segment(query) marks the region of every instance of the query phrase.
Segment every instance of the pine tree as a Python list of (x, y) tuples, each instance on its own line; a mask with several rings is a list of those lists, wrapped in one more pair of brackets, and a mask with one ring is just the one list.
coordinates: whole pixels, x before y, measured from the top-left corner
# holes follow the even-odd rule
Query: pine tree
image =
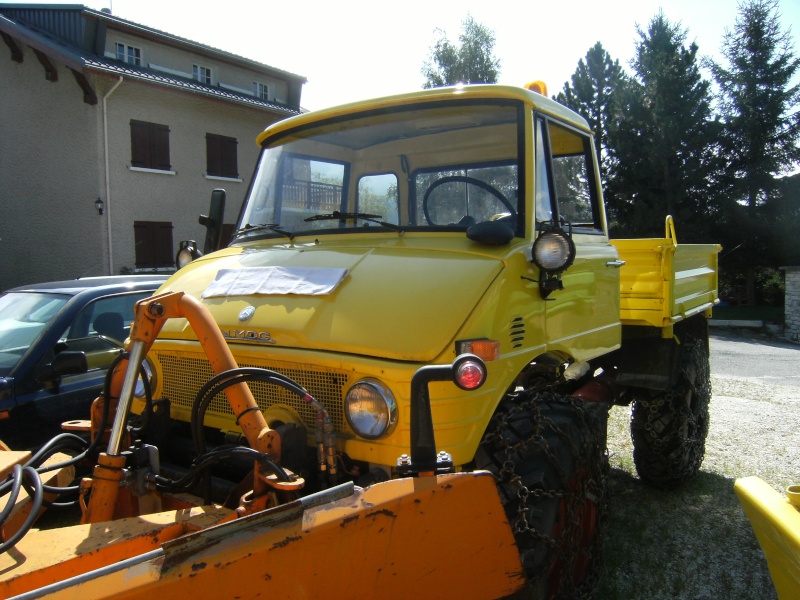
[(749, 0), (741, 4), (733, 30), (726, 31), (721, 50), (729, 65), (725, 67), (712, 61), (708, 62), (719, 88), (717, 99), (724, 123), (723, 153), (727, 160), (722, 187), (729, 202), (722, 220), (718, 238), (727, 248), (739, 248), (738, 252), (725, 258), (723, 280), (736, 279), (743, 287), (749, 304), (755, 303), (758, 269), (774, 266), (795, 256), (790, 250), (796, 245), (796, 232), (785, 227), (797, 220), (785, 212), (784, 189), (778, 176), (788, 171), (800, 161), (800, 110), (800, 86), (790, 83), (800, 67), (800, 59), (794, 55), (790, 33), (781, 29), (776, 0)]
[(781, 29), (776, 0), (749, 0), (741, 5), (734, 29), (726, 32), (721, 50), (729, 64), (728, 69), (710, 60), (709, 65), (719, 88), (718, 101), (725, 125), (723, 140), (725, 157), (729, 160), (726, 170), (730, 187), (729, 192), (735, 200), (744, 201), (749, 208), (750, 217), (755, 216), (757, 207), (766, 202), (771, 193), (777, 189), (776, 176), (789, 170), (800, 160), (800, 112), (796, 109), (800, 101), (800, 85), (791, 85), (791, 81), (800, 68), (800, 58), (794, 56), (790, 33)]
[(613, 60), (599, 41), (587, 52), (585, 59), (581, 59), (576, 70), (571, 78), (571, 84), (566, 81), (562, 91), (554, 99), (573, 109), (586, 119), (595, 133), (596, 154), (601, 162), (601, 175), (604, 181), (608, 167), (609, 158), (607, 150), (607, 124), (611, 116), (613, 97), (624, 76), (618, 60)]
[(613, 162), (608, 188), (609, 207), (617, 235), (663, 235), (665, 214), (672, 214), (683, 241), (710, 241), (709, 222), (717, 210), (710, 188), (718, 167), (718, 124), (712, 119), (710, 83), (702, 78), (697, 60), (697, 44), (685, 45), (686, 31), (671, 22), (660, 12), (649, 24), (647, 31), (637, 28), (640, 39), (636, 45), (636, 54), (631, 63), (633, 77), (620, 86), (616, 95), (613, 117), (609, 125), (609, 149)]

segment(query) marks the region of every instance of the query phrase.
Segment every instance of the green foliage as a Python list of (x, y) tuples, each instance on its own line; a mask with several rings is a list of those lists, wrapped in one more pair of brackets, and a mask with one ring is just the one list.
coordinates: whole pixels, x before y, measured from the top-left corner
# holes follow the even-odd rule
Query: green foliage
[(761, 306), (718, 306), (713, 309), (712, 319), (717, 320), (752, 320), (763, 321), (767, 323), (784, 323), (784, 319), (785, 315), (783, 306)]
[(717, 99), (725, 125), (722, 137), (723, 149), (728, 161), (726, 172), (727, 191), (734, 200), (746, 202), (752, 217), (757, 206), (764, 204), (777, 189), (776, 175), (784, 173), (800, 159), (800, 113), (795, 109), (800, 102), (800, 85), (790, 85), (800, 66), (800, 59), (793, 54), (790, 34), (781, 30), (776, 0), (749, 0), (742, 4), (733, 30), (726, 32), (721, 50), (730, 65), (726, 68), (712, 61), (708, 62), (720, 90)]
[(604, 180), (609, 167), (610, 158), (607, 151), (606, 129), (611, 116), (614, 95), (624, 78), (624, 74), (618, 60), (613, 60), (599, 41), (587, 52), (585, 59), (581, 59), (576, 70), (571, 78), (571, 83), (565, 83), (562, 91), (554, 98), (559, 102), (573, 109), (586, 119), (595, 134), (596, 155), (601, 159), (601, 175)]
[[(722, 285), (744, 287), (750, 301), (776, 303), (780, 290), (775, 277), (763, 275), (778, 266), (800, 264), (800, 246), (795, 242), (800, 226), (800, 176), (780, 178), (800, 164), (800, 85), (792, 83), (800, 72), (800, 59), (794, 53), (790, 31), (781, 29), (777, 0), (742, 0), (734, 26), (724, 36), (722, 50), (726, 65), (706, 61), (719, 90), (715, 97), (700, 71), (697, 44), (687, 44), (687, 31), (669, 21), (660, 11), (644, 29), (637, 28), (636, 52), (628, 76), (597, 41), (555, 98), (585, 117), (594, 131), (612, 235), (618, 237), (662, 236), (664, 215), (673, 214), (680, 242), (717, 242), (723, 244)], [(426, 88), (459, 83), (496, 82), (500, 63), (493, 55), (495, 34), (468, 15), (456, 45), (441, 32), (422, 71)]]
[[(783, 307), (785, 298), (785, 285), (783, 273), (779, 269), (772, 267), (757, 266), (752, 268), (752, 278), (753, 298), (748, 298), (748, 279), (749, 275), (747, 270), (742, 268), (731, 268), (729, 261), (721, 260), (723, 266), (720, 273), (719, 292), (721, 300), (733, 306), (739, 306), (741, 302), (746, 306), (750, 304), (771, 307)], [(715, 308), (715, 316), (719, 317)]]
[(459, 44), (454, 44), (446, 37), (445, 32), (438, 30), (440, 36), (431, 50), (429, 59), (421, 71), (426, 80), (422, 87), (426, 89), (461, 83), (496, 83), (499, 74), (500, 62), (493, 54), (495, 39), (494, 32), (468, 15), (462, 25), (462, 32), (459, 37)]
[(800, 265), (800, 244), (798, 244), (797, 236), (800, 231), (800, 173), (779, 179), (777, 191), (763, 209), (766, 214), (766, 220), (769, 225), (772, 238), (772, 248), (774, 256), (774, 263), (783, 266), (793, 266)]
[(651, 20), (647, 30), (638, 29), (639, 39), (632, 64), (633, 77), (620, 82), (615, 97), (613, 116), (609, 123), (608, 136), (609, 151), (613, 160), (608, 183), (608, 207), (618, 236), (662, 235), (664, 215), (673, 214), (682, 241), (708, 241), (709, 222), (718, 211), (711, 188), (719, 165), (718, 138), (720, 125), (712, 118), (710, 83), (702, 78), (697, 60), (697, 44), (685, 45), (686, 31), (670, 23), (662, 12)]
[(741, 4), (734, 28), (726, 33), (721, 49), (728, 65), (707, 61), (719, 88), (717, 101), (724, 125), (720, 141), (726, 164), (717, 193), (728, 200), (717, 230), (718, 240), (728, 247), (741, 246), (743, 250), (730, 262), (737, 272), (745, 271), (747, 280), (746, 285), (750, 302), (759, 300), (769, 303), (775, 303), (776, 288), (767, 281), (757, 281), (758, 270), (764, 265), (776, 266), (800, 258), (796, 251), (797, 203), (792, 216), (792, 202), (778, 177), (792, 168), (800, 158), (800, 113), (796, 108), (800, 100), (800, 86), (791, 83), (800, 68), (800, 59), (794, 55), (789, 32), (781, 30), (777, 0), (747, 0)]

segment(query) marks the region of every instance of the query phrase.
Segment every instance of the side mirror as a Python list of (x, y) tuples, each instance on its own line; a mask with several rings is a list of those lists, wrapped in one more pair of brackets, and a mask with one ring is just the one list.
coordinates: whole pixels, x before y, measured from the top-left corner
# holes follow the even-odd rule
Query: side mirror
[(38, 372), (36, 378), (40, 381), (46, 381), (55, 379), (61, 376), (79, 374), (84, 373), (88, 371), (88, 363), (84, 351), (76, 351), (64, 350), (56, 354), (52, 362), (45, 365)]
[(203, 254), (207, 254), (220, 248), (222, 238), (226, 193), (224, 189), (215, 189), (212, 193), (210, 202), (209, 215), (200, 215), (199, 219), (199, 223), (206, 227), (206, 234), (203, 251)]
[(473, 241), (490, 245), (503, 245), (507, 244), (513, 239), (515, 234), (513, 229), (505, 223), (499, 220), (492, 220), (478, 223), (469, 227), (466, 232), (467, 238)]

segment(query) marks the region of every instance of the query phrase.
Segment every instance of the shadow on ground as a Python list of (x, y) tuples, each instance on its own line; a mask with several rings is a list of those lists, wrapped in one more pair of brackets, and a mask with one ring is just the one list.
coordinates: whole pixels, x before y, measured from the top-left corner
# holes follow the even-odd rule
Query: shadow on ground
[(716, 474), (701, 471), (694, 479), (676, 489), (658, 490), (644, 484), (629, 472), (621, 468), (612, 467), (609, 477), (610, 511), (606, 535), (604, 568), (599, 597), (603, 599), (633, 599), (684, 598), (696, 600), (708, 600), (724, 598), (747, 598), (753, 600), (774, 600), (776, 595), (764, 557), (733, 490), (733, 480)]

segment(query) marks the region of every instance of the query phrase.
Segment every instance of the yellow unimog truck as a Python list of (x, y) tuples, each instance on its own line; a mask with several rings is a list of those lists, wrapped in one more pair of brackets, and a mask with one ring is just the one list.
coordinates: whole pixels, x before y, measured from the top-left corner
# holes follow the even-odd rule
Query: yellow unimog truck
[[(99, 443), (83, 452), (97, 465), (77, 491), (85, 524), (59, 530), (59, 548), (45, 565), (35, 566), (26, 551), (48, 544), (47, 532), (34, 530), (16, 544), (0, 561), (0, 595), (80, 589), (81, 598), (174, 591), (184, 596), (376, 597), (504, 597), (523, 590), (533, 598), (584, 597), (597, 583), (606, 498), (606, 420), (611, 404), (631, 404), (635, 464), (641, 477), (654, 485), (670, 487), (696, 474), (703, 459), (710, 396), (707, 319), (717, 299), (717, 245), (679, 245), (670, 217), (662, 239), (610, 240), (592, 132), (583, 118), (549, 98), (539, 82), (523, 88), (482, 85), (435, 89), (346, 105), (295, 117), (272, 125), (257, 138), (262, 151), (230, 245), (181, 267), (153, 298), (139, 304), (126, 358), (114, 372), (86, 427)], [(128, 536), (148, 543), (117, 542)]]

